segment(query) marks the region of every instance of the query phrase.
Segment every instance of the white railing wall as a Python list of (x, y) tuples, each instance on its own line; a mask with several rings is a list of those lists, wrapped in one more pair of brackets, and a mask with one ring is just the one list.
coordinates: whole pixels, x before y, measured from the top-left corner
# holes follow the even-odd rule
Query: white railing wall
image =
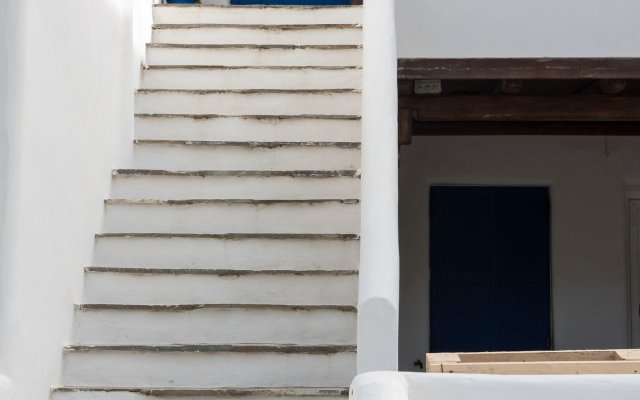
[(398, 212), (397, 88), (397, 67), (394, 0), (364, 0), (364, 31), (362, 143), (361, 246), (359, 285), (358, 338), (358, 373), (384, 370), (393, 371), (398, 369), (398, 321), (399, 287)]

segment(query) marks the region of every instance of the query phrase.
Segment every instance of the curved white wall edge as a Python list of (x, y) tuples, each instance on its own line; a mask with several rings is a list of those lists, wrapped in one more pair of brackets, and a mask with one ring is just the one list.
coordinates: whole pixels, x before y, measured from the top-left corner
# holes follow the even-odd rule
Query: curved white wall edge
[(3, 375), (0, 375), (0, 399), (5, 400), (11, 400), (13, 399), (14, 389), (12, 382), (9, 378)]
[(628, 400), (637, 399), (640, 394), (640, 377), (636, 375), (551, 375), (521, 376), (517, 375), (443, 374), (375, 372), (360, 375), (352, 382), (350, 393), (350, 400), (459, 400), (467, 399), (482, 400), (509, 400), (513, 399), (524, 400), (565, 400), (569, 399), (592, 400)]
[(398, 217), (397, 66), (395, 23), (395, 0), (390, 0), (364, 1), (363, 18), (363, 71), (362, 158), (360, 263), (358, 313), (358, 373), (383, 370), (394, 371), (398, 369), (399, 260)]

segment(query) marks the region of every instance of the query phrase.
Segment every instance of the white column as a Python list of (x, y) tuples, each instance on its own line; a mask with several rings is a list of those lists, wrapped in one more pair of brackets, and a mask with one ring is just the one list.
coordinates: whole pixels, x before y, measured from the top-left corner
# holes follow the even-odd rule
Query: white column
[(398, 369), (399, 252), (398, 245), (398, 178), (397, 119), (397, 66), (394, 0), (364, 0), (364, 33), (362, 142), (361, 247), (359, 284), (358, 337), (358, 373), (373, 371), (394, 371)]

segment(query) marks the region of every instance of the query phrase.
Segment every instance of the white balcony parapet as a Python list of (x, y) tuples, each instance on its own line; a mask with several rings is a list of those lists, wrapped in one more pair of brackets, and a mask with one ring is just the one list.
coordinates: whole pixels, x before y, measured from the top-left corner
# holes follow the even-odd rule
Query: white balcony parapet
[(482, 400), (544, 400), (628, 400), (637, 399), (640, 392), (640, 379), (635, 375), (539, 375), (535, 376), (515, 375), (484, 375), (408, 373), (386, 372), (373, 372), (360, 375), (351, 383), (350, 400), (459, 400), (467, 399)]
[(395, 371), (398, 367), (398, 329), (399, 277), (398, 222), (397, 119), (397, 63), (395, 21), (395, 0), (374, 0), (364, 2), (363, 49), (362, 174), (361, 242), (358, 325), (358, 372), (379, 371)]

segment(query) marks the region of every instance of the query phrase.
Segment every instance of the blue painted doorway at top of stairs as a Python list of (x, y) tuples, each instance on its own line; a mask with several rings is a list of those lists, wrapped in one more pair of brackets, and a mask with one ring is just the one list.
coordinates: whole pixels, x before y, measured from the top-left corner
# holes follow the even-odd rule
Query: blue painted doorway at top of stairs
[(352, 1), (350, 0), (232, 0), (229, 2), (233, 5), (294, 5), (311, 6), (315, 5), (319, 6), (342, 5), (351, 5)]

